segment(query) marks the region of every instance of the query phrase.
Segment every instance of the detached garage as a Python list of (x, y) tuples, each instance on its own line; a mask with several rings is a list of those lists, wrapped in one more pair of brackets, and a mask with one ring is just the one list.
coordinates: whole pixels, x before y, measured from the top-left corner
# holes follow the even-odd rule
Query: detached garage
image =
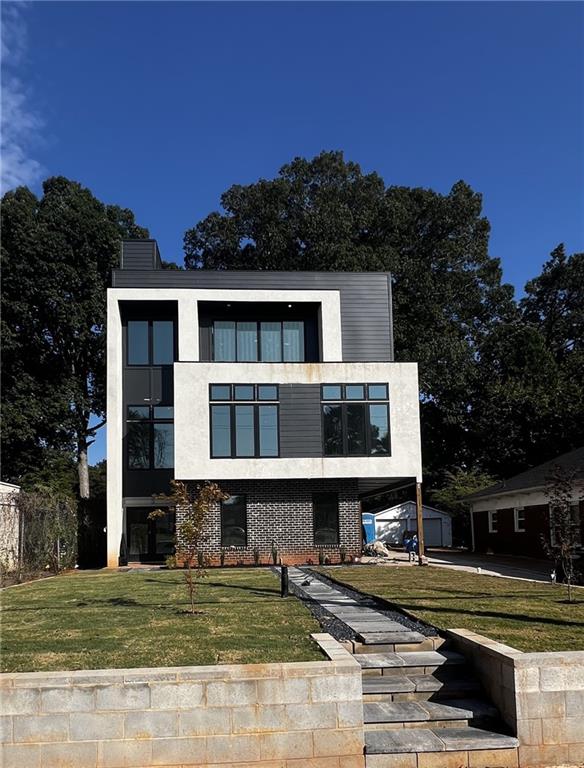
[[(412, 501), (408, 501), (389, 508), (375, 510), (366, 514), (374, 519), (375, 531), (375, 537), (393, 546), (401, 546), (406, 529), (413, 533), (417, 531), (416, 516), (416, 504)], [(452, 547), (452, 531), (451, 518), (449, 514), (431, 507), (424, 505), (423, 511), (424, 538), (426, 547)]]

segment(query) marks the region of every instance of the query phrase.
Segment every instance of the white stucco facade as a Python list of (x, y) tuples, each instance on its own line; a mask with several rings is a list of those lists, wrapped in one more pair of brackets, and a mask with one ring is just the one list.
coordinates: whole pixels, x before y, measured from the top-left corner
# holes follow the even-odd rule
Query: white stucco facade
[[(176, 363), (174, 367), (175, 399), (175, 475), (181, 479), (259, 479), (280, 478), (411, 477), (421, 481), (421, 455), (419, 417), (417, 365), (408, 363), (324, 363)], [(213, 459), (210, 455), (209, 384), (227, 382), (266, 384), (283, 384), (388, 382), (390, 397), (390, 420), (391, 456), (294, 458)]]
[[(138, 289), (134, 288), (116, 288), (108, 290), (107, 357), (107, 409), (108, 417), (107, 442), (108, 566), (118, 565), (121, 539), (124, 531), (123, 488), (124, 465), (123, 350), (120, 302), (176, 302), (178, 323), (176, 331), (178, 359), (174, 366), (174, 477), (183, 480), (194, 480), (372, 478), (408, 478), (420, 482), (422, 478), (417, 365), (413, 363), (368, 362), (343, 362), (340, 291), (336, 290), (234, 290), (175, 288)], [(212, 459), (210, 449), (209, 383), (295, 384), (336, 383), (368, 383), (388, 383), (389, 394), (391, 456), (335, 457)], [(322, 363), (229, 363), (200, 361), (198, 307), (199, 301), (212, 302), (311, 303), (320, 305), (320, 351)]]

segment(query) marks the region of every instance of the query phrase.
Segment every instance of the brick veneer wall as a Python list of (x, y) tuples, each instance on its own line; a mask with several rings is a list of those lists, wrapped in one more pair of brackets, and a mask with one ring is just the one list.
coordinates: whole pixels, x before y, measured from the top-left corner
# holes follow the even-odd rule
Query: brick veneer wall
[(514, 509), (511, 507), (497, 510), (497, 533), (490, 533), (488, 529), (488, 511), (474, 512), (475, 551), (484, 552), (491, 550), (496, 553), (538, 557), (544, 557), (545, 553), (542, 545), (542, 536), (549, 540), (550, 527), (549, 522), (549, 510), (547, 505), (525, 505), (525, 532), (518, 532), (514, 531)]
[(519, 768), (552, 768), (556, 766), (584, 766), (584, 651), (541, 653), (525, 653), (466, 630), (449, 630), (448, 634), (461, 652), (471, 659), (483, 685), (507, 724), (519, 740)]
[[(345, 547), (347, 558), (358, 556), (361, 552), (362, 539), (360, 507), (357, 494), (357, 481), (352, 479), (336, 480), (272, 480), (222, 481), (218, 484), (226, 492), (234, 495), (245, 494), (247, 498), (247, 547), (234, 549), (224, 548), (225, 564), (254, 563), (254, 548), (259, 548), (261, 563), (272, 563), (271, 550), (274, 542), (285, 564), (301, 564), (310, 560), (317, 564), (320, 550), (333, 562), (339, 562), (341, 545)], [(338, 545), (315, 546), (313, 540), (313, 523), (312, 494), (321, 491), (337, 492), (339, 496), (339, 527), (340, 541)], [(216, 504), (211, 511), (206, 532), (207, 539), (202, 549), (214, 565), (219, 564), (221, 551), (220, 505)], [(193, 493), (197, 484), (192, 482), (189, 486)]]
[(9, 768), (105, 768), (166, 766), (244, 768), (364, 768), (363, 714), (360, 665), (328, 635), (315, 635), (331, 660), (300, 663), (7, 674), (0, 675), (1, 744), (0, 765)]

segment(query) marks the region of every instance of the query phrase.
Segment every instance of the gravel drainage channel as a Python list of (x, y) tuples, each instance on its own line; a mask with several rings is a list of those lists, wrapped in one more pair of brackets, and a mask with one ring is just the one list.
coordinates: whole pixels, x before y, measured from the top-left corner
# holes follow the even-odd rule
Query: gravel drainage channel
[[(440, 633), (435, 627), (409, 617), (400, 611), (393, 608), (385, 601), (344, 586), (322, 574), (316, 572), (309, 567), (299, 567), (298, 569), (310, 580), (316, 579), (352, 599), (359, 601), (360, 605), (374, 610), (386, 617), (403, 625), (406, 629), (416, 631), (428, 637), (436, 636)], [(339, 641), (344, 640), (356, 640), (356, 634), (343, 622), (334, 616), (290, 581), (289, 586), (289, 592), (303, 602), (317, 620), (323, 629)], [(280, 575), (279, 568), (273, 568), (274, 572)]]

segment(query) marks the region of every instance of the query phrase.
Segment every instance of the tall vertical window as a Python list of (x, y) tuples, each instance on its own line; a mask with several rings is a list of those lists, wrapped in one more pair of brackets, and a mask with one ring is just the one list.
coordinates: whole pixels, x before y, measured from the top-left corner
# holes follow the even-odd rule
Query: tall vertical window
[(321, 392), (322, 412), (323, 450), (324, 456), (390, 456), (389, 397), (387, 384), (324, 384)]
[(245, 547), (247, 544), (247, 507), (245, 495), (232, 495), (221, 503), (221, 547), (228, 547), (233, 546), (238, 547)]
[(129, 365), (148, 365), (150, 360), (149, 353), (149, 325), (148, 321), (140, 321), (130, 320), (127, 325), (127, 360)]
[(260, 322), (260, 335), (261, 357), (262, 361), (267, 362), (278, 362), (282, 360), (282, 328), (280, 322)]
[(234, 407), (235, 413), (235, 430), (236, 452), (236, 457), (253, 457), (255, 453), (254, 406), (250, 405), (238, 405)]
[(236, 360), (236, 346), (235, 325), (235, 321), (216, 321), (213, 328), (214, 350), (214, 359), (217, 361), (231, 362)]
[(305, 321), (246, 321), (216, 320), (213, 324), (213, 360), (227, 362), (254, 362), (258, 361), (269, 362), (301, 362), (305, 360)]
[(129, 469), (165, 469), (174, 467), (174, 435), (173, 408), (169, 406), (148, 406), (137, 405), (128, 407), (127, 422), (127, 461)]
[(278, 389), (277, 385), (232, 384), (211, 384), (210, 388), (211, 458), (227, 458), (278, 457), (279, 448)]
[(174, 322), (170, 320), (129, 320), (127, 324), (127, 365), (169, 365), (173, 363), (175, 358), (174, 346)]
[(488, 529), (489, 533), (498, 533), (498, 514), (496, 510), (488, 511)]
[(283, 321), (283, 360), (287, 362), (303, 361), (305, 359), (304, 344), (304, 323), (301, 321)]
[(515, 507), (514, 510), (514, 532), (525, 532), (525, 511), (524, 507)]
[(228, 405), (213, 405), (211, 408), (211, 445), (213, 457), (230, 457), (232, 452), (231, 439), (231, 407)]
[(258, 331), (256, 322), (237, 322), (237, 357), (238, 361), (251, 361), (253, 362), (258, 360)]
[(152, 322), (152, 363), (155, 365), (165, 365), (174, 363), (174, 322), (166, 320), (156, 320)]
[(339, 503), (338, 494), (333, 492), (323, 492), (319, 493), (314, 493), (312, 498), (313, 512), (314, 543), (318, 545), (339, 543)]

